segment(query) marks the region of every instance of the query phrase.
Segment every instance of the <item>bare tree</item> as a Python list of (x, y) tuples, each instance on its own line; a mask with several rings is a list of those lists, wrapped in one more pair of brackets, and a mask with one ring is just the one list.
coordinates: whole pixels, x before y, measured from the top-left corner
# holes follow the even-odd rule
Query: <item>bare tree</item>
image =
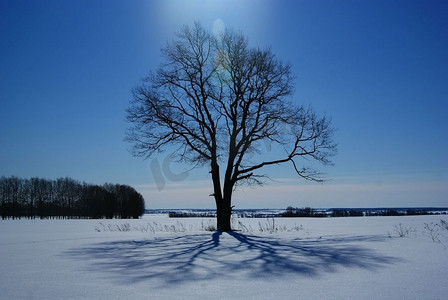
[[(134, 155), (148, 157), (173, 145), (177, 147), (180, 161), (187, 162), (195, 166), (209, 165), (217, 211), (217, 229), (224, 231), (231, 231), (232, 192), (240, 184), (260, 184), (265, 176), (258, 171), (265, 166), (290, 163), (298, 175), (306, 180), (323, 181), (322, 175), (310, 167), (301, 167), (301, 158), (314, 160), (326, 164), (331, 164), (330, 157), (335, 154), (336, 146), (332, 139), (334, 131), (328, 118), (317, 117), (311, 108), (295, 105), (287, 99), (293, 95), (293, 76), (290, 65), (277, 59), (270, 49), (264, 50), (250, 48), (244, 34), (227, 31), (218, 37), (212, 34), (196, 23), (193, 27), (184, 26), (177, 34), (175, 39), (162, 50), (164, 61), (159, 69), (148, 76), (141, 85), (133, 89), (133, 100), (127, 111), (131, 126), (126, 138), (134, 144)], [(272, 159), (262, 153), (259, 149), (267, 142), (283, 151), (283, 156)]]

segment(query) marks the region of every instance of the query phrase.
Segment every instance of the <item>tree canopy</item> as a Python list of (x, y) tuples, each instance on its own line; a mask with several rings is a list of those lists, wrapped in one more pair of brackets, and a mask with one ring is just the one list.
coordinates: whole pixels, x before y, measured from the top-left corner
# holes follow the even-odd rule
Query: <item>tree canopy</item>
[[(230, 230), (231, 199), (235, 187), (241, 184), (261, 184), (265, 175), (259, 172), (265, 166), (290, 163), (298, 176), (308, 180), (323, 181), (321, 173), (303, 163), (310, 159), (325, 164), (331, 164), (330, 157), (336, 153), (336, 145), (332, 140), (334, 131), (328, 118), (318, 117), (310, 107), (295, 104), (291, 99), (294, 93), (294, 77), (290, 65), (276, 58), (271, 49), (251, 48), (246, 37), (241, 33), (228, 30), (218, 36), (213, 35), (197, 22), (193, 27), (185, 26), (181, 28), (172, 42), (162, 49), (163, 62), (158, 70), (149, 74), (133, 91), (133, 100), (128, 110), (128, 119), (132, 125), (128, 133), (128, 140), (134, 144), (134, 155), (148, 157), (171, 146), (176, 146), (179, 161), (199, 166), (209, 165), (218, 217), (218, 229)], [(280, 150), (279, 157), (271, 158), (259, 150), (265, 142)]]

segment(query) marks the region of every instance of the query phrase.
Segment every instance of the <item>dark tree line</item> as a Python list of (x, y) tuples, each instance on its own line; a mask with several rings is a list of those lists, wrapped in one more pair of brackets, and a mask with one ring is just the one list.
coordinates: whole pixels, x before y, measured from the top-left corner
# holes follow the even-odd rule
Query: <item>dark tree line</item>
[(37, 218), (106, 218), (139, 218), (144, 212), (145, 204), (142, 195), (133, 188), (127, 185), (111, 184), (106, 184), (101, 186), (84, 183), (79, 182), (70, 178), (60, 178), (56, 180), (50, 180), (37, 178), (25, 179), (14, 177), (3, 177), (0, 177), (0, 214), (3, 220), (10, 218), (14, 219), (24, 217), (32, 219)]
[(294, 208), (290, 206), (289, 206), (284, 213), (281, 214), (281, 217), (325, 217), (328, 215), (324, 212), (313, 209), (309, 207), (301, 208)]
[(314, 209), (309, 207), (301, 208), (296, 208), (289, 206), (286, 210), (278, 215), (272, 215), (268, 217), (275, 217), (279, 216), (284, 217), (351, 217), (374, 216), (396, 216), (419, 215), (431, 215), (446, 214), (443, 208), (429, 208), (425, 209), (419, 208), (390, 209), (372, 208), (363, 208), (345, 209), (341, 208), (323, 209)]

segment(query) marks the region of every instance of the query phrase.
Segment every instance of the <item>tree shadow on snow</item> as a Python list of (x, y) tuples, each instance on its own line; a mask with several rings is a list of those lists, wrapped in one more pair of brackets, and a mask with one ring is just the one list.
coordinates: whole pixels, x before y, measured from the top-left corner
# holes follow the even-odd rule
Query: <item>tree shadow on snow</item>
[(263, 236), (248, 235), (235, 232), (227, 233), (216, 232), (211, 235), (201, 234), (149, 239), (140, 241), (126, 240), (97, 243), (86, 247), (73, 249), (64, 253), (65, 256), (87, 262), (87, 271), (103, 272), (120, 283), (127, 284), (150, 280), (159, 280), (162, 285), (176, 283), (197, 282), (203, 280), (234, 278), (249, 279), (256, 278), (274, 280), (294, 276), (305, 276), (310, 277), (349, 268), (362, 268), (368, 270), (378, 269), (400, 261), (400, 259), (382, 255), (365, 247), (355, 244), (361, 242), (380, 242), (386, 238), (381, 236), (335, 237), (312, 239), (274, 238)]

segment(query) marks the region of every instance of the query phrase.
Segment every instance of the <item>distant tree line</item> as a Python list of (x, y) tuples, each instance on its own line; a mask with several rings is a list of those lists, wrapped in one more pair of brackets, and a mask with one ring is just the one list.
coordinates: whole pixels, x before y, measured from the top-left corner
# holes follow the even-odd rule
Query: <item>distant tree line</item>
[(23, 179), (14, 176), (8, 177), (0, 177), (0, 214), (3, 219), (14, 219), (23, 217), (32, 219), (37, 218), (87, 218), (91, 219), (110, 218), (137, 218), (143, 215), (145, 206), (144, 200), (141, 194), (131, 187), (126, 185), (112, 184), (106, 184), (102, 186), (83, 183), (77, 181), (70, 178), (60, 178), (56, 180), (50, 180), (37, 178)]
[[(337, 217), (351, 217), (374, 216), (399, 216), (422, 215), (447, 215), (448, 208), (391, 208), (387, 209), (383, 208), (337, 208), (319, 209), (308, 207), (300, 208), (289, 206), (283, 211), (279, 211), (275, 210), (271, 212), (268, 210), (262, 210), (261, 212), (257, 210), (234, 210), (234, 216), (241, 218), (267, 218), (290, 217), (303, 217), (314, 218)], [(158, 213), (168, 213), (170, 218), (210, 218), (216, 216), (216, 211), (212, 210), (173, 211), (168, 210), (164, 211)]]
[(399, 216), (422, 215), (436, 215), (447, 214), (443, 211), (437, 212), (420, 209), (405, 209), (401, 210), (395, 209), (367, 209), (364, 211), (360, 209), (349, 210), (339, 209), (333, 209), (331, 213), (331, 217), (344, 217), (367, 216)]
[(331, 217), (353, 217), (364, 216), (364, 212), (359, 210), (351, 210), (337, 209), (333, 209), (331, 213)]
[(282, 217), (348, 217), (371, 216), (395, 216), (418, 215), (424, 215), (443, 214), (447, 213), (443, 211), (439, 212), (434, 212), (422, 209), (405, 209), (401, 210), (395, 209), (334, 209), (322, 210), (314, 209), (309, 207), (301, 208), (294, 208), (290, 206), (285, 209), (287, 210), (279, 215)]
[(216, 217), (216, 213), (212, 212), (186, 212), (170, 211), (169, 214), (169, 218), (209, 218)]
[(281, 214), (281, 217), (327, 217), (327, 215), (325, 211), (321, 211), (313, 209), (309, 207), (301, 208), (294, 208), (290, 206), (286, 208), (286, 211)]

